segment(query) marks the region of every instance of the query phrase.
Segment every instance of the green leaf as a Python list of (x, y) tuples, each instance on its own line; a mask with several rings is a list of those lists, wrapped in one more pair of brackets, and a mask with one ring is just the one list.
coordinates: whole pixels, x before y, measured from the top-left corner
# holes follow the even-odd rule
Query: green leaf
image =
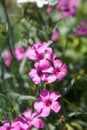
[(23, 95), (21, 97), (20, 95), (18, 99), (21, 100), (35, 100), (37, 99), (33, 96), (29, 96)]

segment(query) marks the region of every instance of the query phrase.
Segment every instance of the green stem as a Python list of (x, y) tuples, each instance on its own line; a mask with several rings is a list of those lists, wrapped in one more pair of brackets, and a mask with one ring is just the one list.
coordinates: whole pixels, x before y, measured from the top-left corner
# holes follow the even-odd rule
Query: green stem
[(8, 27), (8, 38), (7, 36), (8, 41), (8, 45), (10, 50), (13, 56), (13, 47), (15, 40), (14, 39), (14, 35), (13, 30), (11, 26), (11, 25), (7, 11), (7, 9), (5, 1), (3, 1), (2, 4), (4, 11), (7, 23)]

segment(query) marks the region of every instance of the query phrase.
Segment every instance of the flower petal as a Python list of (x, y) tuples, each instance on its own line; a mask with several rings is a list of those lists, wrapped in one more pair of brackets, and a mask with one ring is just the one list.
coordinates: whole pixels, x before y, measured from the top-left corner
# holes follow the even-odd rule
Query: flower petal
[(36, 74), (34, 78), (33, 76), (33, 82), (36, 84), (40, 84), (41, 82), (41, 80), (39, 76), (37, 75)]
[(29, 73), (29, 75), (31, 78), (35, 76), (36, 74), (36, 69), (32, 69)]
[(40, 112), (40, 110), (44, 107), (44, 103), (42, 102), (38, 102), (38, 101), (34, 103), (34, 106), (35, 110), (36, 110)]
[(50, 107), (46, 107), (46, 105), (42, 110), (40, 115), (41, 117), (45, 117), (49, 116), (50, 112)]
[(61, 60), (54, 60), (53, 63), (55, 68), (60, 68), (63, 64)]
[(39, 63), (42, 70), (44, 70), (50, 68), (50, 64), (48, 60), (43, 59), (43, 61), (42, 59)]
[(52, 106), (51, 104), (51, 108), (55, 113), (60, 112), (58, 111), (62, 108), (61, 107), (60, 103), (56, 102), (53, 102)]
[(50, 95), (50, 99), (52, 99), (54, 101), (58, 99), (60, 96), (61, 98), (61, 94), (56, 91), (53, 91)]
[(57, 76), (52, 74), (53, 75), (48, 76), (47, 81), (48, 83), (52, 83), (56, 81), (57, 80)]
[(31, 109), (28, 109), (23, 112), (23, 116), (27, 118), (27, 119), (31, 119), (31, 115), (32, 113)]
[(60, 68), (60, 71), (57, 75), (57, 79), (60, 80), (62, 80), (67, 74), (67, 69), (66, 64), (62, 64), (64, 65)]
[(44, 126), (44, 122), (42, 120), (38, 118), (34, 118), (32, 122), (32, 126), (33, 125), (37, 128), (43, 128)]
[(34, 48), (29, 46), (27, 50), (25, 55), (28, 59), (33, 60), (37, 60), (37, 55)]

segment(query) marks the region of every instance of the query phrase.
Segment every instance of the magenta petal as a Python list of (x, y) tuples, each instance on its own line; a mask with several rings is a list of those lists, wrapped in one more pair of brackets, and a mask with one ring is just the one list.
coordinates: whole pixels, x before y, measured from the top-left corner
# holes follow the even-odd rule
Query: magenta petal
[(43, 44), (39, 47), (38, 51), (39, 53), (43, 53), (48, 47), (50, 44), (50, 43), (43, 42)]
[(38, 42), (32, 46), (36, 49), (37, 49), (42, 45), (40, 44), (42, 43)]
[(61, 71), (57, 76), (57, 79), (60, 80), (61, 80), (65, 77), (66, 73)]
[(40, 84), (41, 83), (41, 79), (37, 76), (39, 75), (35, 75), (35, 77), (33, 77), (33, 82), (36, 84)]
[(37, 60), (37, 56), (34, 48), (29, 46), (27, 50), (25, 55), (26, 55), (27, 58), (33, 60)]
[(42, 102), (35, 102), (34, 105), (35, 110), (39, 111), (44, 107), (44, 103)]
[(32, 112), (31, 109), (28, 109), (23, 112), (23, 116), (27, 118), (28, 119), (32, 118), (31, 117)]
[(35, 76), (36, 74), (36, 69), (32, 69), (29, 73), (29, 75), (31, 78)]
[(61, 109), (61, 107), (60, 103), (56, 102), (53, 102), (52, 107), (51, 105), (51, 109), (56, 113), (60, 111), (59, 110)]
[(45, 102), (49, 97), (50, 91), (46, 90), (45, 90), (41, 92), (40, 95), (41, 100)]
[(42, 72), (47, 73), (53, 73), (54, 69), (53, 67), (49, 67), (48, 69), (42, 70)]
[(46, 107), (46, 105), (42, 110), (41, 114), (40, 115), (40, 116), (45, 117), (49, 116), (50, 112), (50, 107)]
[(54, 60), (53, 63), (55, 68), (60, 68), (63, 64), (61, 60)]
[(22, 129), (25, 130), (29, 128), (29, 123), (28, 125), (25, 119), (25, 118), (18, 116), (20, 117), (18, 117), (12, 122), (11, 127), (11, 128), (15, 128), (15, 129), (11, 129), (11, 130), (15, 130), (16, 128), (17, 125), (17, 129), (18, 127), (19, 129), (18, 125), (19, 127), (20, 125), (20, 129), (18, 130)]
[(57, 74), (57, 78), (58, 80), (62, 80), (67, 74), (67, 68), (65, 63), (61, 68), (59, 73)]
[(37, 69), (39, 66), (39, 62), (36, 62), (34, 65), (35, 68)]
[[(16, 124), (14, 128), (13, 126), (10, 130), (20, 130), (21, 128), (19, 124)], [(4, 128), (3, 130), (5, 130)], [(0, 130), (1, 130), (1, 129), (0, 128)]]
[(55, 75), (50, 75), (49, 77), (48, 75), (47, 81), (48, 83), (52, 83), (56, 81), (57, 80), (57, 76)]
[(50, 99), (52, 99), (54, 101), (58, 99), (60, 96), (61, 98), (61, 94), (55, 91), (50, 94)]
[(41, 81), (46, 81), (47, 83), (47, 80), (48, 74), (44, 73), (41, 78), (43, 80)]
[(41, 60), (39, 63), (42, 70), (48, 69), (50, 66), (50, 65), (49, 61), (44, 59), (45, 60)]
[(33, 125), (37, 128), (43, 128), (44, 126), (44, 122), (42, 120), (38, 118), (34, 118), (32, 122), (32, 126)]

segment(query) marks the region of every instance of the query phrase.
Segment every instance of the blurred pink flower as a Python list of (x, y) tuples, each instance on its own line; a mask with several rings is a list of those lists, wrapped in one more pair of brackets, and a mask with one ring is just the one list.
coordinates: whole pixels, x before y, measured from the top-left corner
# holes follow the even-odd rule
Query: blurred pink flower
[(40, 116), (45, 117), (49, 116), (50, 112), (50, 110), (52, 110), (56, 113), (59, 112), (59, 111), (61, 107), (60, 103), (56, 101), (60, 96), (61, 98), (61, 94), (60, 94), (57, 92), (55, 91), (45, 90), (41, 92), (40, 95), (38, 99), (39, 100), (35, 102), (34, 105), (35, 111), (36, 109), (39, 113), (40, 111)]
[(24, 58), (25, 52), (24, 48), (22, 47), (17, 47), (19, 46), (15, 47), (14, 53), (17, 60), (22, 60)]
[(49, 6), (47, 6), (46, 10), (46, 14), (47, 12), (49, 14), (52, 10), (53, 9)]
[(52, 68), (50, 72), (51, 74), (51, 75), (47, 77), (47, 82), (50, 83), (55, 82), (57, 80), (62, 80), (67, 74), (67, 68), (65, 63), (62, 63), (62, 61), (57, 59), (53, 61), (54, 68), (53, 69)]
[[(52, 51), (53, 50), (49, 47), (50, 43), (44, 42), (42, 44), (39, 42), (31, 46), (29, 46), (26, 52), (26, 57), (31, 60), (41, 60), (46, 59), (53, 60), (56, 56)], [(52, 57), (53, 59), (51, 59)]]
[(24, 111), (23, 114), (23, 115), (30, 127), (33, 125), (35, 128), (43, 128), (44, 127), (44, 123), (39, 117), (38, 113), (34, 112), (36, 113), (31, 113), (33, 112), (29, 109), (28, 109)]
[(42, 80), (43, 81), (47, 81), (48, 74), (46, 73), (49, 71), (51, 71), (52, 67), (50, 67), (50, 65), (49, 61), (44, 59), (45, 60), (41, 60), (38, 62), (36, 62), (34, 66), (35, 68), (32, 69), (29, 73), (29, 75), (32, 79), (35, 84), (40, 84)]
[(12, 55), (10, 51), (7, 51), (4, 56), (4, 60), (3, 58), (4, 62), (4, 63), (8, 68), (11, 64), (12, 60)]
[(56, 9), (61, 12), (62, 16), (62, 18), (66, 18), (70, 16), (75, 16), (77, 12), (77, 8), (76, 10), (78, 4), (79, 4), (83, 1), (81, 0), (59, 0), (59, 1), (56, 6)]
[(57, 29), (55, 30), (54, 30), (51, 37), (52, 41), (56, 41), (55, 42), (57, 41), (59, 37), (59, 33)]
[(77, 35), (87, 36), (87, 21), (83, 22), (82, 22), (78, 25), (74, 34)]
[(15, 117), (17, 118), (12, 122), (10, 130), (30, 130), (30, 126), (25, 119), (26, 118), (24, 118), (20, 116), (17, 116), (19, 117)]

